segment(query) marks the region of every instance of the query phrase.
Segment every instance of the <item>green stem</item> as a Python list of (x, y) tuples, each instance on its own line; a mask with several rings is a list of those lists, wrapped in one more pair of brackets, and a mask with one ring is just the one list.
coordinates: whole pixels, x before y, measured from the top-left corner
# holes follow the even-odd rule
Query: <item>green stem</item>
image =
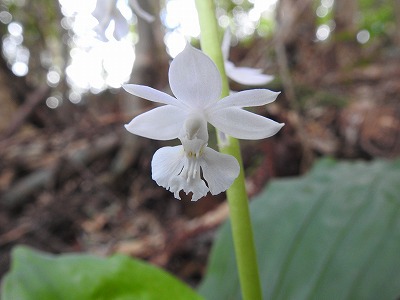
[[(230, 211), (230, 217), (236, 258), (243, 300), (258, 300), (262, 299), (261, 288), (252, 228), (249, 210), (247, 193), (245, 187), (245, 179), (239, 143), (237, 139), (230, 137), (222, 138), (218, 133), (218, 143), (221, 152), (227, 154), (234, 156), (238, 161), (240, 165), (240, 173), (238, 177), (227, 191), (227, 195)], [(218, 33), (218, 27), (213, 0), (196, 0), (196, 5), (199, 17), (201, 32), (201, 45), (203, 52), (209, 56), (217, 66), (221, 74), (222, 80), (222, 90), (221, 97), (225, 97), (229, 95), (229, 86), (225, 71), (223, 56), (221, 50), (221, 45)]]

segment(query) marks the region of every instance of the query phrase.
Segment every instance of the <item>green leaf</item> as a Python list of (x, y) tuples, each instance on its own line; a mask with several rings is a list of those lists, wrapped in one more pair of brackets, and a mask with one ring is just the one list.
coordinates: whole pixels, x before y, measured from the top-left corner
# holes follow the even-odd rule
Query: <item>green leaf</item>
[[(278, 180), (271, 183), (265, 191), (251, 203), (251, 211), (262, 283), (264, 299), (322, 299), (326, 300), (333, 299), (396, 299), (400, 294), (400, 161), (378, 161), (371, 163), (338, 163), (332, 160), (326, 159), (319, 162), (307, 176), (295, 179)], [(199, 290), (208, 300), (217, 299), (240, 299), (240, 291), (229, 224), (225, 224), (221, 230), (213, 248), (207, 273)]]
[(81, 254), (51, 255), (32, 250), (26, 247), (19, 246), (14, 249), (12, 255), (12, 267), (10, 272), (5, 276), (2, 287), (1, 300), (8, 300), (95, 300), (102, 300), (161, 299), (203, 299), (187, 286), (164, 271), (146, 263), (120, 255), (116, 255), (109, 258), (102, 258), (91, 255)]

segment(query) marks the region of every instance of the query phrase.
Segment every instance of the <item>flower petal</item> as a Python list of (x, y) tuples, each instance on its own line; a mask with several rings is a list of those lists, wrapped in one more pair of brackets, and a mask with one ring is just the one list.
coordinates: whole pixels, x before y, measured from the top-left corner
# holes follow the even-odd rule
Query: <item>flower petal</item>
[(182, 146), (177, 146), (173, 147), (164, 147), (157, 150), (154, 155), (151, 163), (152, 173), (152, 179), (155, 180), (157, 184), (165, 188), (169, 188), (170, 181), (172, 177), (178, 176), (182, 169), (184, 164), (184, 151)]
[(177, 138), (184, 123), (186, 115), (183, 110), (175, 106), (166, 105), (164, 106), (158, 107), (139, 115), (133, 119), (130, 123), (125, 125), (125, 128), (130, 132), (137, 135), (152, 139), (161, 140), (168, 140)]
[(219, 101), (209, 109), (217, 110), (232, 107), (248, 107), (265, 105), (270, 103), (274, 101), (281, 92), (276, 92), (266, 89), (250, 89), (252, 90), (247, 90), (234, 93), (224, 98)]
[(105, 34), (105, 31), (109, 24), (101, 23), (92, 29), (94, 30), (96, 34), (96, 38), (101, 41), (104, 42), (108, 42), (108, 39)]
[(96, 2), (96, 6), (92, 14), (99, 22), (100, 24), (102, 20), (106, 18), (108, 19), (108, 24), (111, 19), (111, 16), (113, 8), (114, 2), (109, 0), (107, 1), (108, 0), (104, 1), (98, 1)]
[(122, 86), (127, 92), (138, 97), (143, 98), (150, 101), (159, 103), (172, 105), (184, 108), (184, 104), (183, 104), (177, 99), (165, 93), (147, 86), (142, 85), (130, 84), (126, 84)]
[(264, 85), (270, 82), (274, 79), (274, 76), (261, 73), (264, 71), (262, 69), (258, 69), (246, 67), (236, 67), (231, 61), (225, 62), (226, 73), (229, 78), (239, 83), (244, 85), (259, 86)]
[(278, 123), (272, 120), (233, 106), (232, 108), (228, 108), (220, 109), (208, 115), (208, 121), (215, 127), (227, 134), (240, 139), (250, 139), (255, 140), (269, 137), (275, 134), (283, 127), (284, 123)]
[(202, 52), (187, 44), (184, 50), (174, 58), (170, 66), (169, 73), (169, 80), (171, 89), (173, 93), (180, 101), (184, 102), (192, 108), (203, 108), (212, 103), (216, 102), (219, 98), (221, 94), (222, 85), (219, 71), (211, 59)]
[(240, 170), (239, 164), (236, 159), (232, 156), (226, 154), (222, 154), (210, 148), (206, 147), (204, 150), (204, 154), (202, 162), (200, 162), (204, 177), (207, 182), (208, 186), (210, 190), (211, 194), (215, 195), (220, 193), (228, 189), (239, 174)]
[(117, 8), (115, 8), (113, 12), (113, 17), (115, 24), (113, 36), (114, 36), (116, 40), (120, 40), (128, 34), (130, 29), (129, 26), (128, 22), (125, 18)]

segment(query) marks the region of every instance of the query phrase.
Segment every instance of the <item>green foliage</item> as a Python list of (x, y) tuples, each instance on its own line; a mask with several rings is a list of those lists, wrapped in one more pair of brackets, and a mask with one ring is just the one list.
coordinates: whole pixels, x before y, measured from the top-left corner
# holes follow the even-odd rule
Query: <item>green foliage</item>
[[(264, 299), (325, 299), (396, 299), (400, 294), (400, 161), (378, 161), (371, 163), (354, 163), (344, 162), (338, 163), (332, 160), (321, 160), (310, 173), (302, 178), (273, 181), (260, 196), (251, 203), (251, 210), (263, 290)], [(207, 274), (199, 290), (207, 299), (240, 299), (240, 289), (237, 275), (229, 224), (225, 224), (220, 232), (213, 249)]]
[(270, 18), (262, 18), (264, 17), (260, 18), (260, 22), (257, 29), (258, 34), (263, 37), (270, 37), (272, 36), (276, 26), (275, 21), (274, 19)]
[(367, 29), (370, 33), (372, 37), (379, 37), (384, 36), (388, 34), (388, 29), (391, 26), (395, 26), (395, 17), (393, 5), (394, 5), (393, 1), (391, 0), (376, 1), (372, 0), (361, 0), (359, 3), (361, 12), (360, 17), (360, 29)]
[(72, 299), (83, 300), (112, 300), (144, 299), (148, 300), (155, 299), (159, 300), (182, 299), (202, 299), (196, 293), (173, 277), (165, 272), (149, 264), (120, 255), (116, 255), (109, 258), (102, 258), (90, 255), (80, 254), (71, 254), (55, 256), (35, 251), (25, 247), (17, 247), (12, 253), (12, 269), (5, 277), (2, 287), (1, 300), (68, 300)]
[(371, 36), (378, 36), (382, 35), (387, 34), (387, 30), (390, 24), (394, 24), (395, 16), (393, 8), (394, 4), (393, 0), (384, 0), (380, 1), (372, 0), (361, 0), (359, 2), (361, 14), (360, 15), (360, 27), (366, 29), (370, 32)]

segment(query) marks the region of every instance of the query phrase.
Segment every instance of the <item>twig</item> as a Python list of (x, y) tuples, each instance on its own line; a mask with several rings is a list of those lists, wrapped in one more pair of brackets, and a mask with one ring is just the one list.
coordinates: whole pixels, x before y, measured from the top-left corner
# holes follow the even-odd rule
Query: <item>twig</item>
[(28, 95), (24, 104), (20, 107), (11, 121), (10, 125), (5, 131), (1, 139), (7, 138), (14, 134), (23, 124), (26, 119), (31, 115), (34, 110), (44, 99), (49, 93), (50, 89), (48, 86), (43, 86), (38, 88)]
[(32, 223), (28, 222), (27, 222), (20, 224), (16, 227), (13, 228), (0, 236), (0, 246), (3, 246), (14, 241), (18, 240), (23, 236), (28, 233), (34, 230), (35, 230), (35, 228)]
[(61, 165), (60, 162), (62, 162), (63, 168), (61, 179), (66, 179), (77, 173), (80, 170), (76, 166), (88, 165), (93, 161), (102, 157), (114, 149), (117, 145), (119, 141), (118, 137), (113, 134), (100, 138), (93, 146), (89, 146), (83, 149), (76, 150), (72, 153), (68, 153), (60, 157), (55, 164), (50, 167), (36, 171), (21, 179), (4, 194), (0, 201), (5, 207), (12, 209), (25, 204), (30, 200), (30, 196), (50, 183), (57, 174), (57, 165)]
[(193, 220), (186, 222), (179, 222), (179, 224), (175, 224), (176, 229), (169, 233), (167, 238), (166, 233), (152, 237), (147, 237), (131, 242), (123, 241), (117, 244), (113, 249), (114, 252), (121, 253), (137, 257), (147, 257), (152, 256), (151, 253), (156, 255), (150, 259), (155, 264), (162, 266), (166, 265), (170, 259), (170, 257), (185, 245), (185, 241), (199, 235), (204, 232), (213, 229), (223, 222), (229, 216), (229, 209), (226, 201), (213, 210)]

